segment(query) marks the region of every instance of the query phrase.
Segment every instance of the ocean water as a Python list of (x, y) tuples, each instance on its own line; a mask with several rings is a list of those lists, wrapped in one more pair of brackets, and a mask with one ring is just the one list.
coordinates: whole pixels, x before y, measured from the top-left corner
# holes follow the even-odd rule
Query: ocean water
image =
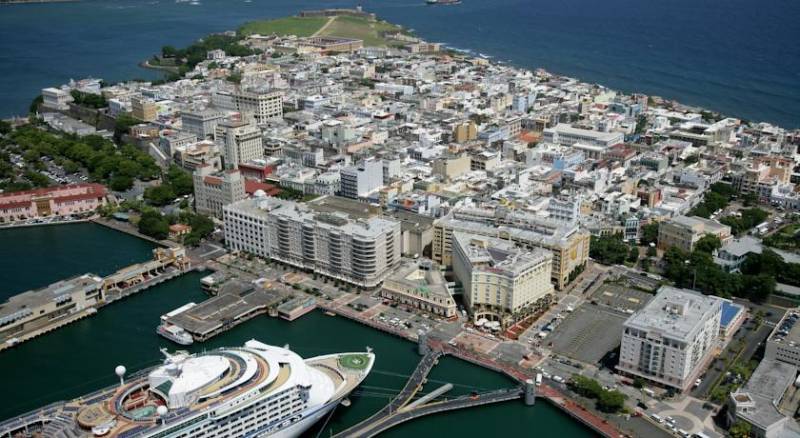
[[(793, 128), (800, 125), (800, 3), (795, 0), (675, 0), (655, 2), (636, 0), (465, 0), (458, 6), (426, 6), (423, 0), (363, 0), (362, 7), (382, 17), (415, 30), (423, 38), (483, 54), (523, 67), (545, 69), (625, 91), (658, 95), (754, 121), (766, 121)], [(0, 5), (0, 117), (23, 113), (31, 100), (44, 87), (91, 75), (112, 81), (156, 77), (158, 73), (137, 68), (137, 63), (158, 52), (162, 45), (184, 45), (210, 32), (232, 29), (251, 19), (286, 16), (308, 8), (356, 6), (357, 2), (338, 0), (200, 0), (200, 4), (176, 3), (172, 0), (85, 0), (74, 3)]]

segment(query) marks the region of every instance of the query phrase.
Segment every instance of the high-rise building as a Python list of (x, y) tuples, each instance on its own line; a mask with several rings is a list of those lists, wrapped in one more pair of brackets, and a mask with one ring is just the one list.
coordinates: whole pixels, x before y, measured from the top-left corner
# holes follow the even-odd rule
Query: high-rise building
[(245, 121), (231, 120), (227, 120), (218, 124), (216, 131), (215, 141), (222, 153), (224, 162), (225, 169), (232, 169), (237, 168), (239, 164), (264, 158), (263, 141), (260, 129), (253, 124)]
[(658, 384), (683, 391), (691, 387), (707, 366), (717, 345), (720, 331), (722, 301), (716, 297), (703, 295), (694, 291), (666, 286), (662, 286), (654, 298), (644, 307), (629, 317), (624, 324), (620, 352), (620, 357), (617, 369), (623, 373), (644, 378)]
[(457, 231), (498, 238), (511, 241), (524, 248), (544, 248), (553, 253), (551, 279), (556, 288), (561, 290), (568, 284), (571, 274), (579, 267), (585, 264), (589, 257), (590, 234), (574, 224), (568, 224), (542, 218), (529, 213), (492, 207), (456, 207), (434, 223), (434, 235), (432, 245), (432, 256), (433, 260), (446, 266), (452, 266), (453, 251), (452, 244), (453, 233)]
[(475, 320), (482, 318), (504, 322), (513, 314), (526, 311), (532, 311), (548, 304), (554, 290), (551, 281), (552, 255), (549, 251), (538, 248), (531, 250), (520, 248), (508, 241), (495, 238), (465, 233), (455, 232), (453, 236), (453, 273), (463, 287), (464, 302)]
[(263, 124), (275, 119), (280, 119), (283, 115), (283, 93), (280, 91), (258, 90), (238, 90), (233, 96), (235, 105), (238, 111), (244, 115), (252, 115), (255, 119), (257, 124)]
[(201, 214), (209, 214), (221, 219), (223, 215), (223, 206), (246, 198), (244, 179), (237, 168), (219, 172), (210, 165), (203, 165), (195, 169), (193, 176), (195, 203), (196, 211)]
[(341, 183), (340, 188), (341, 196), (353, 199), (364, 197), (383, 186), (383, 162), (377, 159), (372, 158), (360, 161), (357, 165), (348, 167), (341, 170)]
[(224, 206), (225, 240), (230, 249), (243, 251), (282, 262), (366, 288), (376, 287), (397, 268), (400, 262), (401, 252), (401, 222), (377, 216), (355, 218), (346, 213), (324, 209), (312, 203), (300, 203), (261, 196)]
[(208, 109), (184, 111), (181, 115), (182, 130), (196, 135), (198, 139), (206, 139), (215, 135), (217, 126), (224, 118), (224, 114), (218, 110), (207, 108)]

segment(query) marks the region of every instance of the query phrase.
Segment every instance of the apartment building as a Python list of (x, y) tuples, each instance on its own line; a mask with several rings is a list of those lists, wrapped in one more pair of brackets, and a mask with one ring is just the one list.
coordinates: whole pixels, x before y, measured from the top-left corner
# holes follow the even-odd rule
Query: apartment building
[(761, 200), (769, 200), (774, 186), (789, 184), (794, 165), (793, 161), (785, 158), (777, 157), (763, 157), (753, 161), (748, 168), (739, 173), (734, 175), (732, 179), (732, 185), (734, 189), (743, 194), (754, 194)]
[(694, 291), (666, 286), (662, 286), (654, 298), (644, 307), (629, 317), (624, 323), (620, 352), (620, 359), (616, 369), (624, 374), (641, 377), (659, 385), (683, 391), (689, 389), (703, 372), (711, 359), (713, 351), (716, 346), (720, 330), (722, 301), (716, 297), (703, 295)]
[(222, 153), (225, 169), (232, 169), (237, 168), (239, 164), (261, 159), (264, 159), (263, 140), (260, 129), (253, 124), (239, 120), (227, 120), (218, 124), (216, 131), (215, 141)]
[(231, 169), (224, 171), (217, 171), (213, 166), (203, 165), (195, 169), (193, 177), (196, 211), (201, 214), (212, 215), (220, 219), (223, 217), (223, 207), (237, 201), (245, 199), (246, 195), (244, 179), (238, 169)]
[(275, 260), (365, 288), (374, 288), (395, 271), (401, 260), (400, 222), (379, 216), (363, 217), (352, 216), (346, 212), (322, 208), (322, 204), (300, 203), (261, 196), (236, 202), (223, 208), (226, 244), (233, 250), (243, 251)]
[(590, 234), (576, 225), (545, 219), (526, 212), (490, 207), (456, 207), (447, 214), (434, 222), (434, 231), (432, 245), (432, 258), (436, 262), (449, 267), (453, 267), (453, 233), (457, 231), (508, 240), (524, 248), (541, 248), (549, 250), (552, 254), (551, 280), (557, 289), (562, 290), (569, 282), (569, 276), (577, 268), (585, 264), (589, 256)]
[(696, 216), (677, 216), (669, 220), (661, 222), (659, 226), (658, 241), (658, 248), (662, 250), (666, 250), (674, 246), (686, 252), (692, 252), (695, 244), (706, 234), (711, 234), (717, 236), (723, 245), (732, 239), (731, 231), (730, 227), (715, 221)]
[(255, 90), (239, 90), (233, 94), (234, 103), (238, 111), (244, 115), (252, 115), (255, 119), (257, 124), (263, 124), (269, 121), (282, 118), (283, 114), (283, 93), (280, 91), (274, 91), (254, 89)]
[(520, 248), (506, 240), (466, 233), (457, 232), (453, 234), (453, 271), (456, 278), (463, 286), (464, 301), (474, 320), (485, 318), (506, 325), (512, 316), (539, 308), (548, 304), (554, 291), (551, 281), (552, 254), (548, 251), (538, 248), (532, 250)]

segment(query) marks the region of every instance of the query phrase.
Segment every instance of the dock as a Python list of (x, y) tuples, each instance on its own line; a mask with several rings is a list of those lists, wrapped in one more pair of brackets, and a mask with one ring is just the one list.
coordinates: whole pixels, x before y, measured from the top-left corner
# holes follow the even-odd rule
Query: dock
[(220, 289), (216, 295), (200, 303), (174, 315), (167, 316), (166, 322), (181, 328), (190, 334), (195, 341), (202, 342), (211, 338), (259, 315), (266, 314), (287, 298), (282, 294), (276, 291), (254, 283), (239, 280), (227, 281)]
[(160, 247), (153, 250), (153, 260), (128, 266), (108, 276), (104, 277), (89, 273), (59, 281), (39, 289), (31, 290), (12, 297), (4, 303), (0, 303), (0, 351), (54, 330), (96, 313), (105, 306), (181, 275), (191, 269), (191, 264), (183, 247)]

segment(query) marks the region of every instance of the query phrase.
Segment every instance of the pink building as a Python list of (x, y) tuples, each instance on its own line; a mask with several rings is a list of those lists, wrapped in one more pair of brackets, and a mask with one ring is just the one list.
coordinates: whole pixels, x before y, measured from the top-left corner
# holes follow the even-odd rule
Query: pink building
[(0, 223), (5, 223), (42, 217), (63, 216), (90, 212), (105, 204), (107, 191), (103, 185), (92, 183), (82, 183), (0, 194)]

